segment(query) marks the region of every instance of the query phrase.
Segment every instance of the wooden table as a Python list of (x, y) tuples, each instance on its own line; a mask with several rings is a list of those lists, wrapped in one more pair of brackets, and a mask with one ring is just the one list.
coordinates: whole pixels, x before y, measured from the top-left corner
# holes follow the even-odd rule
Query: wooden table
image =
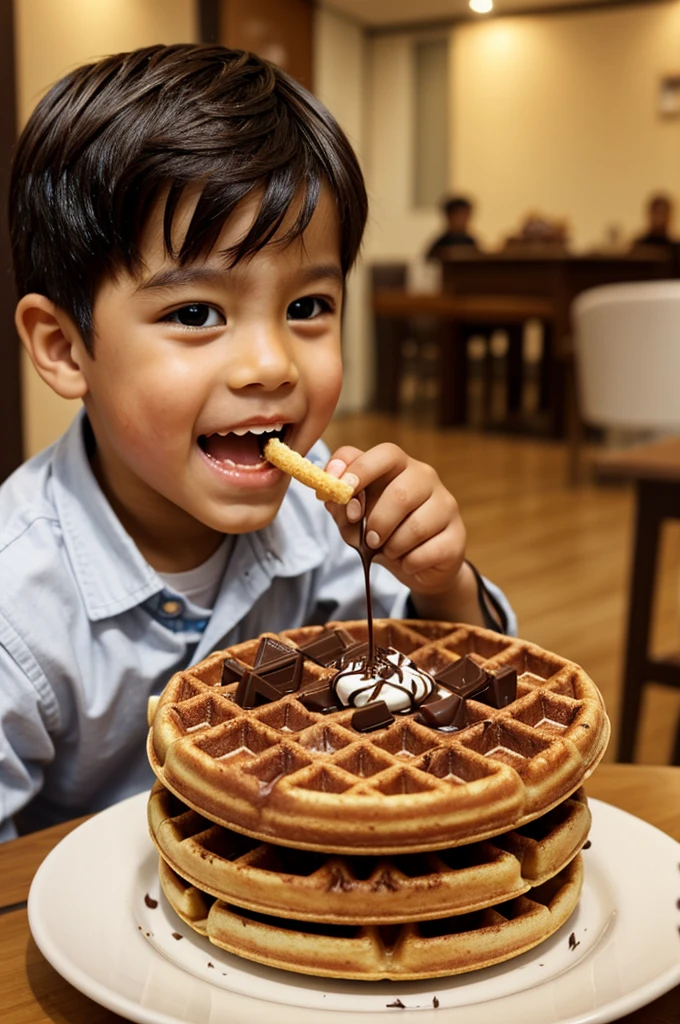
[[(410, 296), (398, 282), (405, 280), (405, 266), (381, 264), (373, 268), (377, 358), (377, 408), (381, 411), (397, 413), (397, 390), (393, 380), (399, 364), (398, 342), (401, 337), (397, 320), (401, 302), (401, 315), (441, 317), (447, 361), (442, 368), (442, 383), (448, 390), (441, 400), (439, 421), (442, 426), (465, 422), (465, 366), (459, 327), (461, 321), (488, 327), (505, 327), (510, 337), (508, 376), (508, 410), (517, 405), (517, 392), (521, 377), (521, 324), (534, 316), (544, 324), (544, 353), (541, 384), (543, 403), (550, 420), (549, 432), (556, 437), (564, 436), (568, 413), (572, 415), (571, 336), (570, 305), (577, 294), (595, 286), (620, 282), (674, 278), (680, 276), (680, 245), (671, 249), (643, 248), (631, 253), (607, 253), (573, 254), (536, 245), (515, 247), (499, 253), (479, 253), (462, 246), (441, 250), (442, 276), (442, 296)], [(382, 288), (379, 281), (391, 281), (390, 289), (401, 290), (402, 297), (388, 304), (388, 294), (377, 294)], [(526, 316), (515, 319), (524, 306)], [(512, 300), (504, 310), (503, 301)]]
[[(538, 319), (547, 325), (553, 321), (553, 305), (550, 299), (542, 297), (504, 294), (466, 295), (414, 293), (392, 288), (377, 289), (373, 295), (373, 310), (375, 321), (375, 388), (374, 406), (379, 411), (393, 415), (399, 412), (399, 391), (403, 368), (403, 343), (409, 335), (414, 321), (426, 319), (435, 326), (439, 348), (439, 396), (437, 421), (440, 426), (463, 425), (467, 420), (467, 334), (472, 327), (479, 333), (490, 333), (494, 328), (503, 327), (509, 335), (508, 368), (508, 406), (511, 411), (518, 410), (521, 399), (522, 367), (522, 327), (529, 319)], [(544, 390), (550, 387), (550, 382), (546, 380)]]
[[(123, 1019), (92, 1002), (60, 977), (44, 959), (30, 936), (25, 905), (31, 880), (43, 857), (79, 822), (72, 822), (0, 845), (0, 1018), (4, 1024), (43, 1024), (48, 1021), (63, 1024), (112, 1024)], [(639, 816), (680, 841), (680, 768), (625, 765), (601, 765), (586, 787), (590, 795), (611, 803)], [(655, 1002), (621, 1019), (628, 1024), (678, 1024), (680, 1020), (680, 986)]]
[[(599, 476), (625, 478), (634, 481), (636, 486), (636, 520), (630, 577), (621, 718), (617, 759), (623, 763), (634, 760), (636, 734), (640, 716), (643, 688), (649, 681), (680, 688), (680, 662), (677, 657), (653, 658), (649, 653), (652, 612), (661, 529), (665, 519), (680, 519), (680, 437), (670, 437), (647, 444), (635, 446), (620, 452), (606, 453), (594, 460)], [(680, 724), (679, 720), (672, 758), (673, 764), (680, 764)]]

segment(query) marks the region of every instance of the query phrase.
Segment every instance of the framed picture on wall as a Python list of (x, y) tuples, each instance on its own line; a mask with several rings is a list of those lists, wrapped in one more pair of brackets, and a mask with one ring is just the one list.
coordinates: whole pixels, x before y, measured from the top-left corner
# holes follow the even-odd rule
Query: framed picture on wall
[(680, 117), (680, 72), (662, 76), (659, 83), (658, 98), (658, 113), (665, 118), (675, 118)]

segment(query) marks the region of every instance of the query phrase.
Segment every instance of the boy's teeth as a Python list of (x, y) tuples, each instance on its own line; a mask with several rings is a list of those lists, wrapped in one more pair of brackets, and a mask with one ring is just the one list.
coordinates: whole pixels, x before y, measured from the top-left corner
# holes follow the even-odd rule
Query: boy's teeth
[(218, 432), (220, 436), (227, 436), (228, 433), (232, 433), (238, 436), (242, 436), (248, 433), (254, 434), (258, 436), (267, 433), (280, 432), (283, 428), (283, 424), (279, 423), (265, 427), (263, 426), (255, 426), (235, 428), (230, 431)]

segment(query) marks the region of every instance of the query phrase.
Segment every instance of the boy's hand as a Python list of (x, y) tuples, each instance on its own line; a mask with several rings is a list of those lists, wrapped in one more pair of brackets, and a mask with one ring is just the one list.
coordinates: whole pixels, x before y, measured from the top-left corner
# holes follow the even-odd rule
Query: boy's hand
[(455, 499), (445, 487), (432, 467), (411, 457), (393, 443), (382, 443), (365, 452), (350, 446), (343, 446), (333, 454), (325, 470), (354, 486), (356, 496), (345, 506), (327, 503), (345, 541), (353, 546), (358, 546), (358, 522), (366, 509), (366, 544), (378, 552), (375, 560), (385, 566), (402, 582), (410, 588), (414, 604), (421, 616), (483, 625), (484, 621), (478, 601), (476, 580), (465, 560), (466, 531)]

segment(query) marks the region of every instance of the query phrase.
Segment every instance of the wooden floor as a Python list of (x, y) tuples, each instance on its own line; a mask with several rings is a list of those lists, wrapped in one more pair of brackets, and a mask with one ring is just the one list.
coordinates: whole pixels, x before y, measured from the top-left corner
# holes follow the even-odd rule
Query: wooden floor
[[(331, 449), (347, 442), (363, 449), (385, 440), (392, 440), (413, 455), (432, 464), (459, 502), (468, 532), (468, 557), (490, 578), (503, 587), (518, 614), (520, 635), (581, 664), (602, 690), (612, 721), (615, 737), (617, 728), (634, 504), (632, 491), (624, 485), (602, 485), (592, 481), (570, 489), (566, 483), (566, 448), (560, 443), (466, 430), (439, 430), (402, 419), (362, 415), (337, 418), (325, 435)], [(677, 603), (680, 578), (680, 524), (669, 523), (663, 536), (660, 579), (655, 608), (654, 649), (658, 652), (679, 648)], [(638, 762), (667, 764), (680, 706), (680, 693), (660, 686), (649, 686), (637, 751)], [(615, 744), (611, 742), (607, 758), (613, 761)]]

